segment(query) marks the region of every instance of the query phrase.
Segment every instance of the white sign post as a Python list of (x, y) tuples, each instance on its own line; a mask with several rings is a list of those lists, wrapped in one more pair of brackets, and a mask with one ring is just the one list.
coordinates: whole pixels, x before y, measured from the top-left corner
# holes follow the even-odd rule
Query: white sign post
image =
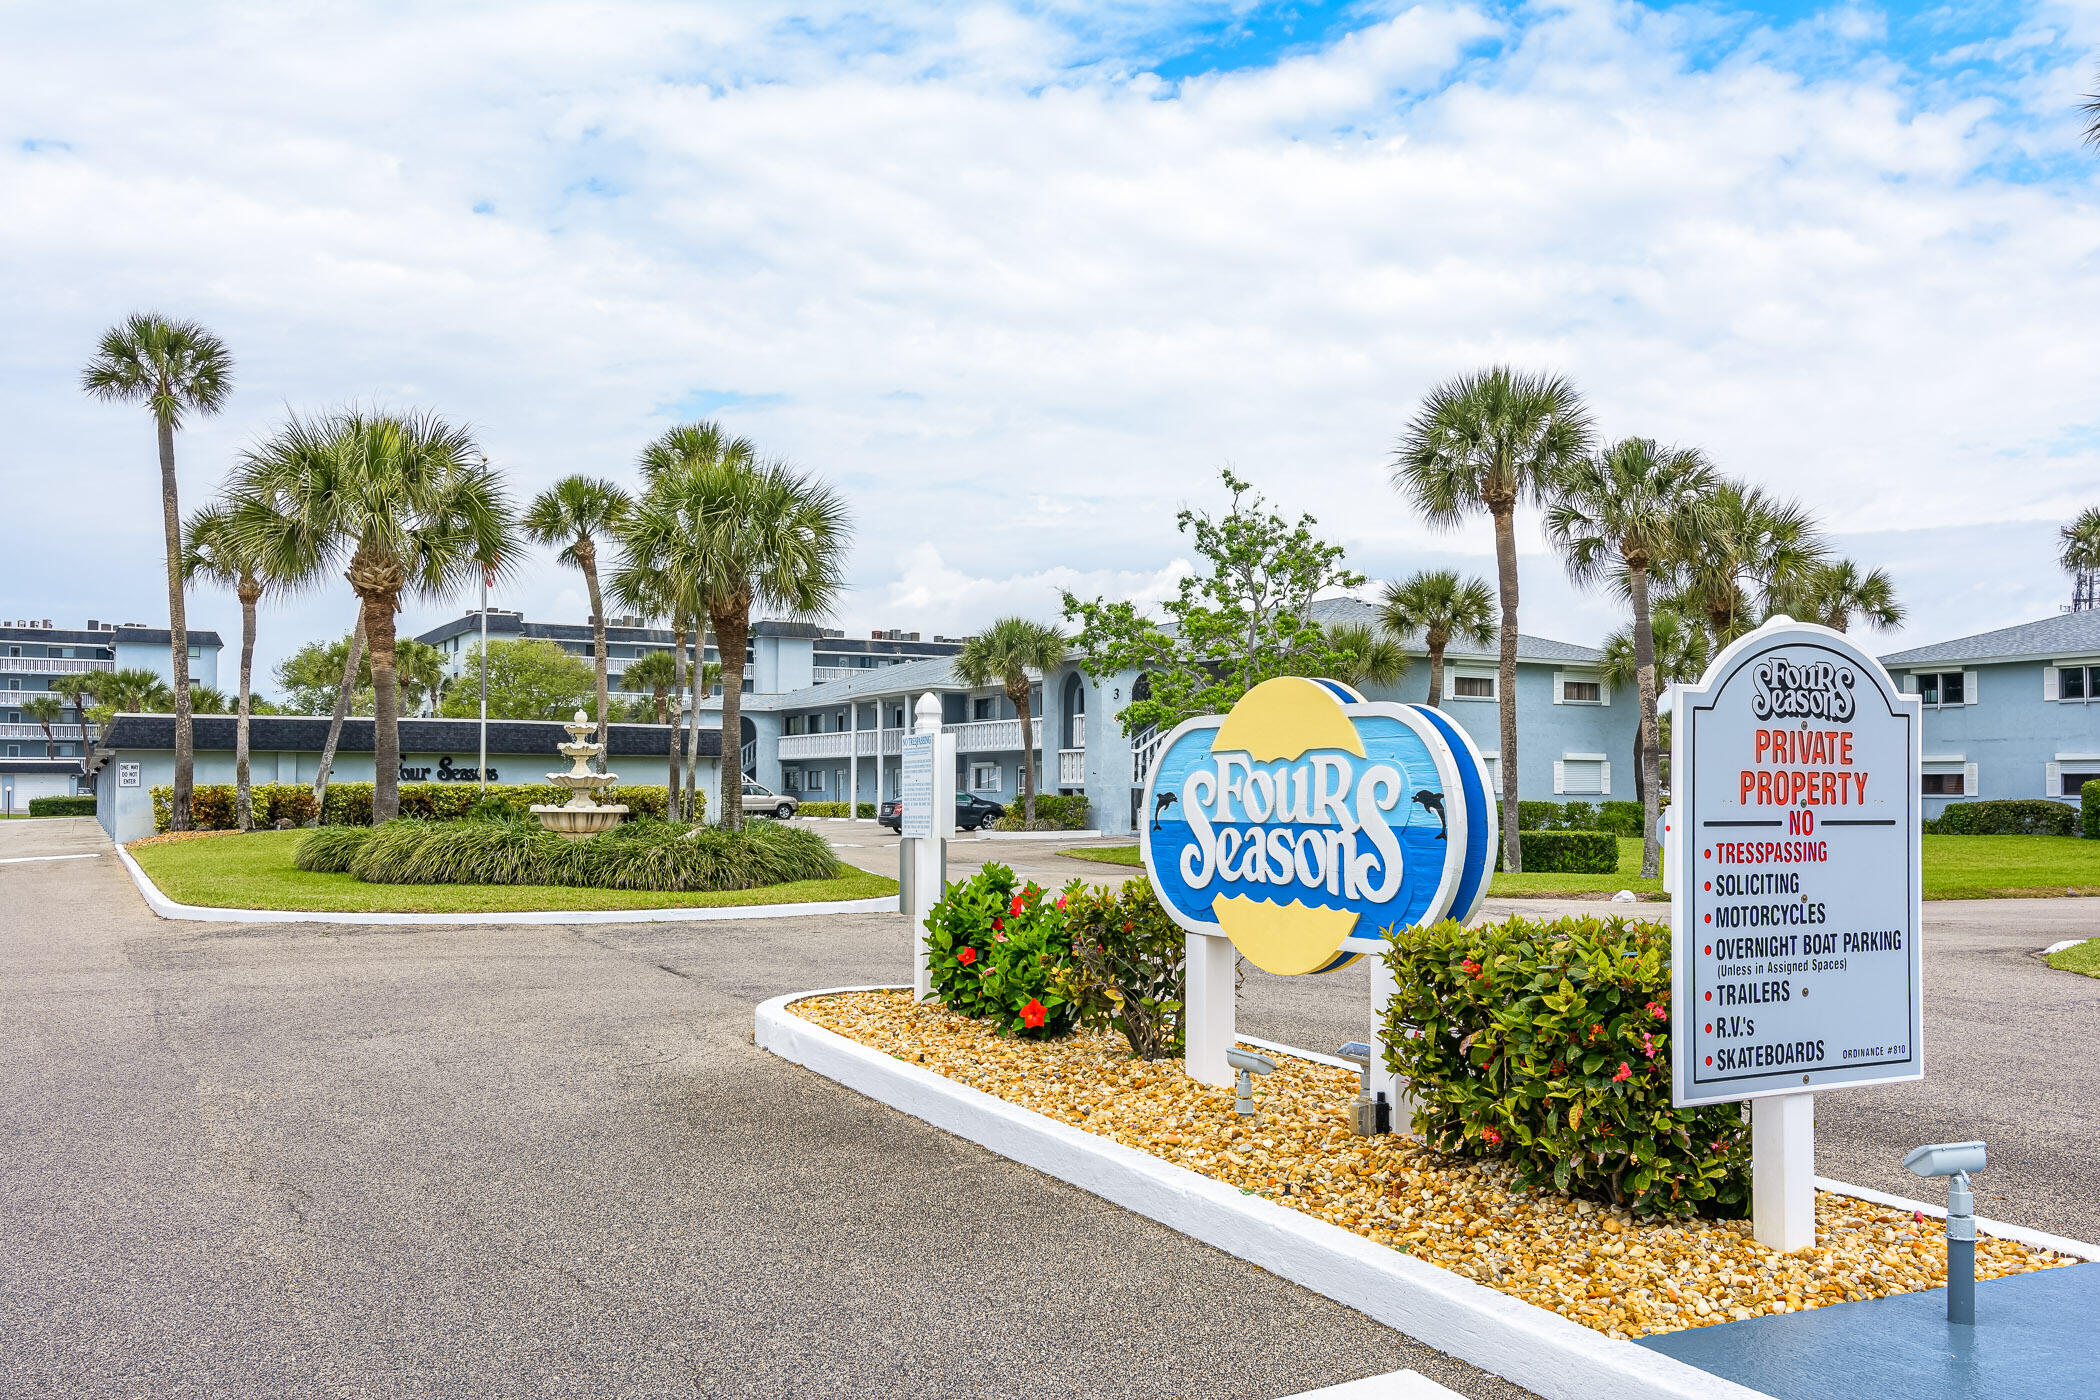
[(930, 692), (921, 696), (915, 708), (913, 732), (902, 739), (900, 799), (901, 864), (911, 877), (905, 882), (905, 913), (913, 930), (913, 981), (915, 1000), (926, 1001), (931, 995), (930, 965), (926, 949), (926, 921), (933, 907), (945, 894), (945, 846), (954, 829), (956, 736), (942, 731), (940, 699)]
[(1900, 691), (1879, 663), (1834, 631), (1780, 617), (1728, 647), (1698, 684), (1675, 690), (1670, 835), (1673, 948), (1673, 1102), (1679, 1106), (1752, 1101), (1753, 1224), (1758, 1241), (1787, 1253), (1815, 1245), (1813, 1107), (1814, 1091), (1922, 1079), (1920, 811), (1921, 701)]

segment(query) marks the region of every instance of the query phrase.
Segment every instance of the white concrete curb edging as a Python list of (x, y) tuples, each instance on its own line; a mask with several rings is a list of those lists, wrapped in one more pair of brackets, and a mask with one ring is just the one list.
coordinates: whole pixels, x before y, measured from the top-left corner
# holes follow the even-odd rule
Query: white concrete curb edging
[(1769, 1400), (1760, 1393), (1628, 1341), (1621, 1341), (1315, 1218), (1001, 1100), (848, 1039), (793, 1014), (789, 1004), (818, 996), (875, 988), (847, 987), (788, 994), (761, 1003), (755, 1014), (755, 1042), (761, 1048), (972, 1142), (1078, 1187), (1349, 1306), (1413, 1338), (1555, 1400)]
[(152, 912), (166, 920), (223, 923), (323, 923), (336, 925), (459, 926), (553, 925), (670, 922), (776, 918), (807, 915), (898, 912), (897, 895), (865, 899), (776, 904), (620, 910), (532, 911), (501, 913), (361, 913), (240, 909), (189, 905), (171, 900), (160, 890), (121, 844), (115, 851)]

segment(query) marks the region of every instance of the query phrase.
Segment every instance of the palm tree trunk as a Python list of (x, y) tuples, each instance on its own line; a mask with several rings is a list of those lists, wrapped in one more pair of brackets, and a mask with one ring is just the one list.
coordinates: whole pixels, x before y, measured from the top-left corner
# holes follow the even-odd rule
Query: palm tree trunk
[(1426, 704), (1431, 708), (1440, 709), (1444, 670), (1445, 642), (1432, 635), (1427, 638), (1429, 666), (1429, 683)]
[(236, 825), (243, 832), (253, 830), (250, 749), (250, 725), (252, 668), (257, 626), (256, 611), (261, 590), (249, 580), (243, 579), (237, 591), (242, 610), (242, 646), (240, 662), (236, 733)]
[(1644, 565), (1629, 564), (1628, 579), (1633, 611), (1633, 629), (1639, 708), (1639, 751), (1637, 755), (1643, 812), (1642, 878), (1656, 878), (1661, 873), (1658, 834), (1658, 811), (1657, 674), (1647, 569)]
[(704, 656), (706, 631), (696, 628), (692, 674), (692, 706), (684, 726), (685, 810), (691, 813), (700, 811), (695, 799), (697, 791), (697, 760), (700, 708), (707, 689)]
[(597, 743), (600, 747), (597, 761), (598, 773), (607, 773), (609, 689), (606, 627), (593, 543), (588, 536), (580, 536), (577, 542), (578, 559), (586, 581), (592, 616), (596, 690)]
[(50, 720), (40, 718), (39, 722), (46, 736), (47, 748), (47, 760), (55, 761), (57, 756), (55, 735)]
[(352, 697), (363, 651), (365, 638), (364, 612), (361, 605), (348, 643), (345, 663), (332, 713), (331, 722), (320, 757), (313, 788), (315, 807), (315, 825), (321, 825), (325, 818), (325, 802), (333, 762)]
[(171, 664), (175, 734), (175, 768), (171, 801), (170, 831), (191, 830), (191, 811), (194, 780), (194, 753), (185, 602), (181, 567), (181, 536), (172, 420), (157, 418), (169, 603)]
[(681, 777), (679, 735), (682, 719), (681, 704), (686, 684), (685, 619), (674, 616), (672, 627), (673, 632), (674, 678), (670, 694), (670, 715), (667, 743), (668, 764), (666, 801), (667, 819), (678, 820), (680, 815)]
[(372, 821), (375, 826), (398, 817), (400, 768), (398, 689), (396, 669), (395, 592), (377, 592), (365, 597), (366, 630), (374, 685), (374, 785), (372, 803)]
[(1017, 691), (1009, 690), (1008, 694), (1016, 708), (1020, 721), (1021, 776), (1025, 823), (1033, 824), (1035, 818), (1036, 780), (1036, 751), (1032, 740), (1031, 707), (1031, 688), (1026, 684), (1024, 676), (1024, 685)]
[(721, 723), (721, 757), (718, 763), (718, 800), (721, 806), (720, 823), (725, 830), (738, 830), (742, 824), (742, 801), (734, 796), (741, 793), (741, 691), (744, 672), (749, 600), (741, 597), (730, 606), (711, 614), (722, 670), (723, 701)]
[(1502, 823), (1505, 871), (1520, 874), (1522, 866), (1519, 832), (1519, 777), (1517, 715), (1515, 701), (1518, 634), (1518, 575), (1513, 525), (1514, 506), (1494, 508), (1493, 517), (1497, 556), (1501, 619), (1498, 680), (1499, 738), (1503, 796)]

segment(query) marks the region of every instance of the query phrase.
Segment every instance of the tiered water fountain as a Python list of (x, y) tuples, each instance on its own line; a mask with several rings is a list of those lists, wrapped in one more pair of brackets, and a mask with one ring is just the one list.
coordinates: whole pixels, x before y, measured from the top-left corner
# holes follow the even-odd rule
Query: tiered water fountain
[(604, 746), (586, 739), (595, 726), (579, 708), (572, 722), (563, 725), (571, 737), (571, 743), (556, 745), (559, 752), (573, 762), (571, 772), (547, 774), (548, 782), (571, 790), (571, 799), (564, 805), (533, 805), (530, 809), (546, 829), (571, 839), (580, 839), (609, 830), (623, 820), (629, 810), (625, 805), (597, 803), (595, 793), (618, 782), (617, 774), (592, 772), (588, 763), (600, 754)]

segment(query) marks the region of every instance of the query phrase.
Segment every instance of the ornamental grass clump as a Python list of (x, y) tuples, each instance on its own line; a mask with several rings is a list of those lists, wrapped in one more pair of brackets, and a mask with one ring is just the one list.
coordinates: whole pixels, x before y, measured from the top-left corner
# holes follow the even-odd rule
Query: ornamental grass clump
[(1680, 1110), (1671, 1106), (1669, 928), (1621, 918), (1515, 919), (1467, 928), (1452, 921), (1386, 933), (1398, 993), (1390, 1000), (1385, 1033), (1387, 1065), (1413, 1083), (1415, 1125), (1437, 1149), (1458, 1155), (1507, 1159), (1516, 1169), (1516, 1185), (1603, 1199), (1648, 1216), (1741, 1216), (1748, 1207), (1749, 1138), (1735, 1105)]
[(373, 832), (369, 827), (333, 827), (317, 829), (301, 840), (294, 853), (293, 862), (296, 868), (314, 873), (347, 873)]
[(960, 1014), (994, 1021), (1004, 1032), (1040, 1040), (1065, 1035), (1077, 1021), (1078, 1009), (1059, 985), (1061, 973), (1071, 959), (1065, 909), (1085, 887), (1079, 880), (1054, 900), (1034, 882), (1019, 884), (1012, 869), (990, 862), (969, 880), (951, 886), (929, 914), (927, 940), (933, 989), (939, 1000)]

